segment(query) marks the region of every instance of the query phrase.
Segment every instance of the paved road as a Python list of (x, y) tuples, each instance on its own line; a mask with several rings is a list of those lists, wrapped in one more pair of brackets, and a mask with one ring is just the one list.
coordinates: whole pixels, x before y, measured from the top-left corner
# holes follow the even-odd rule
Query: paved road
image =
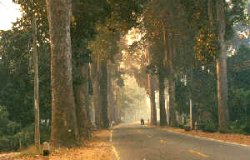
[(250, 147), (247, 147), (208, 140), (197, 138), (165, 131), (156, 128), (152, 128), (144, 126), (137, 124), (121, 124), (113, 129), (111, 138), (114, 146), (121, 160), (250, 160)]

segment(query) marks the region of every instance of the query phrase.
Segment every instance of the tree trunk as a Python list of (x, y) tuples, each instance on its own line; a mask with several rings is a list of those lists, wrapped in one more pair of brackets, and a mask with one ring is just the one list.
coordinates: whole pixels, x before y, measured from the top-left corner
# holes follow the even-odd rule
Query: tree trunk
[[(155, 87), (154, 83), (155, 85), (154, 78), (154, 72), (153, 74), (151, 70), (150, 70), (148, 74), (147, 75), (148, 92), (150, 99), (151, 114), (150, 123), (152, 125), (157, 125), (157, 114), (156, 110), (155, 93)], [(149, 48), (146, 49), (145, 59), (147, 59), (149, 65), (151, 62), (151, 57), (149, 52)]]
[[(173, 60), (174, 60), (173, 56), (175, 53), (174, 39), (174, 35), (172, 34), (169, 35), (171, 36), (168, 36), (163, 23), (163, 41), (164, 53), (164, 57), (163, 59), (167, 67), (169, 72), (168, 79), (168, 87), (169, 103), (168, 110), (169, 116), (168, 114), (169, 125), (172, 126), (176, 126), (177, 124), (175, 112), (175, 86), (174, 73)], [(165, 89), (165, 86), (164, 87)]]
[(150, 96), (151, 112), (151, 125), (157, 125), (157, 116), (156, 109), (155, 94), (154, 79), (152, 74), (148, 75), (149, 84)]
[(159, 98), (160, 114), (160, 125), (163, 126), (167, 125), (166, 113), (165, 104), (165, 82), (164, 84), (165, 79), (163, 67), (163, 66), (164, 65), (160, 66), (158, 75), (159, 85)]
[(218, 113), (219, 127), (219, 131), (224, 132), (228, 130), (229, 121), (228, 102), (228, 89), (227, 70), (227, 57), (226, 50), (224, 42), (225, 30), (225, 17), (224, 0), (218, 0), (216, 1), (217, 19), (220, 25), (218, 25), (220, 49), (221, 52), (219, 56), (216, 61), (217, 84), (218, 107)]
[(88, 80), (89, 72), (89, 68), (88, 64), (81, 64), (77, 67), (79, 67), (79, 70), (82, 77), (81, 82), (80, 84), (76, 86), (75, 91), (75, 92), (76, 112), (78, 128), (79, 130), (79, 134), (81, 138), (82, 139), (91, 137), (90, 136), (90, 131), (91, 125), (89, 113), (89, 84)]
[(95, 124), (97, 128), (101, 128), (101, 114), (100, 101), (99, 97), (100, 99), (100, 80), (99, 73), (100, 75), (98, 64), (98, 62), (96, 62), (92, 64), (92, 72), (91, 72), (93, 83), (93, 101), (95, 112)]
[(120, 123), (121, 121), (121, 108), (120, 110), (121, 107), (121, 103), (120, 105), (121, 101), (120, 98), (121, 100), (121, 92), (119, 86), (116, 86), (115, 89), (115, 106), (116, 104), (115, 111), (115, 121), (116, 123)]
[(100, 69), (101, 69), (100, 86), (100, 102), (101, 110), (102, 124), (102, 128), (107, 128), (109, 127), (108, 110), (108, 80), (107, 65), (107, 61), (102, 61), (101, 64)]
[(175, 83), (173, 79), (169, 79), (169, 115), (170, 113), (169, 118), (169, 122), (170, 126), (175, 126), (177, 125), (175, 111), (174, 106), (175, 108)]
[(114, 65), (110, 63), (109, 62), (108, 69), (108, 94), (109, 112), (110, 122), (115, 121), (116, 117), (116, 113), (115, 98), (114, 96), (115, 92), (115, 87), (112, 80), (112, 73), (114, 73)]
[(176, 126), (177, 124), (175, 112), (175, 85), (174, 74), (173, 59), (174, 51), (175, 53), (174, 38), (172, 34), (169, 41), (169, 49), (168, 56), (169, 72), (170, 76), (169, 77), (169, 115), (169, 122), (170, 126)]
[(52, 145), (56, 148), (61, 147), (71, 147), (77, 145), (79, 139), (76, 116), (75, 104), (73, 92), (72, 75), (71, 49), (70, 26), (70, 12), (71, 5), (70, 0), (59, 0), (55, 1), (51, 0), (47, 0), (47, 8), (49, 20), (50, 33), (51, 49), (51, 78), (52, 100), (52, 113), (51, 136), (51, 141)]
[(39, 80), (38, 59), (37, 44), (37, 32), (36, 19), (34, 15), (32, 22), (32, 26), (33, 30), (32, 34), (33, 38), (33, 57), (34, 75), (34, 107), (35, 125), (35, 142), (36, 150), (39, 151), (40, 151), (40, 120), (39, 103)]

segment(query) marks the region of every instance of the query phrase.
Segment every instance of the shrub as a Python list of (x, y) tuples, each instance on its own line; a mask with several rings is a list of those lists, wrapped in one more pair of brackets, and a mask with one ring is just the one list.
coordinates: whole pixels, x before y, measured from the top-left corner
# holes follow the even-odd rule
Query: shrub
[(24, 148), (34, 143), (34, 126), (33, 124), (28, 126), (29, 127), (23, 128), (21, 129), (20, 125), (18, 123), (11, 121), (8, 119), (9, 115), (5, 107), (1, 106), (0, 107), (0, 151), (15, 151), (19, 149), (20, 147)]
[(218, 128), (216, 124), (214, 122), (210, 121), (208, 121), (208, 122), (203, 124), (201, 127), (202, 130), (206, 132), (216, 132)]

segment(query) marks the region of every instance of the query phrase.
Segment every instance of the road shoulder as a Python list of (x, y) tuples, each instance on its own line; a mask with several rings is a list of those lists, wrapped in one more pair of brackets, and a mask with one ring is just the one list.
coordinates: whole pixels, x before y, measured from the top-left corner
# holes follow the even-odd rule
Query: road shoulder
[(116, 160), (116, 156), (114, 152), (114, 149), (111, 142), (110, 141), (111, 131), (109, 130), (98, 130), (100, 131), (95, 131), (93, 132), (93, 136), (89, 141), (85, 141), (84, 146), (80, 147), (73, 148), (67, 149), (62, 149), (56, 150), (48, 157), (47, 158), (40, 155), (21, 155), (15, 158), (10, 159), (13, 160), (62, 160), (84, 160)]
[(216, 132), (214, 133), (210, 133), (201, 131), (185, 131), (184, 129), (169, 127), (156, 127), (164, 131), (171, 132), (184, 135), (193, 137), (201, 139), (205, 139), (207, 140), (221, 142), (233, 145), (237, 145), (246, 147), (250, 147), (250, 135), (232, 134), (227, 134)]

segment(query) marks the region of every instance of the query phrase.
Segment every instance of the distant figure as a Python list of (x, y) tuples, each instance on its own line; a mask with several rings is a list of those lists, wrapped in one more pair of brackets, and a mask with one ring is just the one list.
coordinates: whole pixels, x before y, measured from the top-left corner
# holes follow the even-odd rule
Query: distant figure
[(44, 142), (43, 145), (43, 156), (49, 156), (50, 152), (50, 144), (48, 142)]
[(141, 118), (141, 125), (144, 125), (144, 120), (145, 119)]

